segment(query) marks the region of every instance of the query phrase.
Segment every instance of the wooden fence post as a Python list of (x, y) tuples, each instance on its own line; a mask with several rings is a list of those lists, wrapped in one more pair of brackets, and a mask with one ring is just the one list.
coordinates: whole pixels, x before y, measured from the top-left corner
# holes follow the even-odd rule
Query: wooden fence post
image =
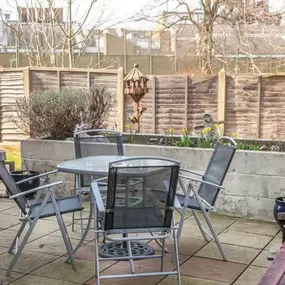
[(25, 67), (27, 68), (23, 69), (23, 82), (24, 92), (24, 96), (26, 96), (26, 97), (30, 95), (31, 90), (31, 86), (30, 69), (29, 67)]
[(118, 131), (123, 132), (124, 130), (124, 103), (125, 105), (124, 98), (124, 71), (122, 67), (121, 66), (118, 70), (117, 79), (117, 125)]
[(184, 123), (184, 127), (187, 131), (188, 127), (188, 86), (189, 78), (186, 74), (185, 81), (185, 103), (184, 118), (185, 122)]
[(226, 73), (224, 69), (221, 69), (221, 70), (218, 75), (218, 99), (217, 97), (218, 105), (218, 121), (224, 121), (224, 124), (221, 124), (220, 127), (220, 131), (221, 135), (224, 135), (226, 123), (225, 121), (226, 103)]
[(60, 93), (61, 89), (61, 72), (58, 68), (57, 73), (58, 86), (58, 90)]
[(262, 76), (258, 76), (258, 80), (257, 97), (257, 122), (256, 137), (257, 139), (260, 138), (260, 121), (261, 105), (261, 92), (262, 80)]
[(152, 76), (152, 86), (153, 100), (152, 104), (153, 112), (153, 117), (152, 126), (153, 134), (157, 133), (156, 132), (156, 76)]

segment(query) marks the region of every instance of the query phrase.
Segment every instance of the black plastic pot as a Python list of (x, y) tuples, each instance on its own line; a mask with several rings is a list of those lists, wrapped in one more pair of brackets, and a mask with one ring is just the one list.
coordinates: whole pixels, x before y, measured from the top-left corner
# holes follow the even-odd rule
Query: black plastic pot
[[(33, 176), (39, 175), (39, 173), (34, 171), (20, 170), (22, 171), (11, 171), (11, 175), (15, 181), (16, 182), (29, 178)], [(22, 192), (25, 191), (30, 190), (39, 186), (40, 184), (40, 178), (36, 178), (34, 179), (29, 181), (18, 185), (20, 189)], [(35, 193), (31, 193), (24, 196), (29, 199), (30, 199), (34, 197), (35, 195)]]

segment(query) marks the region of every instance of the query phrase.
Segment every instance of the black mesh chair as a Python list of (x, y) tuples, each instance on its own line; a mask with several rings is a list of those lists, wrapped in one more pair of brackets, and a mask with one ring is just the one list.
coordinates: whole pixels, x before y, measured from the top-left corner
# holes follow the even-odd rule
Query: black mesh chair
[[(73, 255), (73, 250), (62, 216), (64, 214), (83, 210), (78, 196), (71, 196), (60, 198), (56, 198), (53, 187), (54, 188), (63, 182), (61, 181), (48, 184), (23, 192), (22, 193), (17, 184), (11, 176), (4, 165), (5, 157), (5, 152), (0, 150), (0, 178), (6, 187), (8, 192), (11, 194), (10, 199), (14, 199), (23, 214), (22, 224), (8, 251), (11, 254), (15, 248), (15, 255), (7, 271), (7, 275), (11, 275), (10, 274), (22, 252), (38, 220), (52, 216), (56, 216), (59, 226), (73, 269), (76, 270), (75, 261)], [(41, 192), (44, 196), (43, 200), (31, 201), (24, 196), (27, 194)], [(27, 224), (29, 225), (29, 227), (18, 248), (18, 242)], [(20, 181), (22, 183), (35, 178), (36, 176), (30, 178)], [(37, 176), (38, 177), (45, 177), (46, 173)]]
[[(179, 241), (187, 209), (191, 209), (194, 217), (198, 225), (205, 240), (209, 241), (208, 237), (215, 241), (224, 260), (227, 260), (216, 233), (211, 223), (208, 213), (216, 210), (214, 206), (215, 202), (220, 191), (220, 189), (224, 189), (222, 186), (223, 182), (233, 158), (236, 150), (236, 143), (231, 137), (220, 137), (216, 145), (206, 170), (204, 174), (200, 174), (192, 171), (181, 169), (179, 179), (179, 184), (184, 194), (177, 194), (177, 197), (184, 210), (180, 211), (181, 215), (178, 234), (178, 239)], [(210, 230), (211, 234), (204, 230), (197, 214), (196, 211), (201, 211)], [(194, 175), (202, 177), (200, 180), (193, 177)], [(195, 183), (198, 183), (198, 189), (195, 184)]]
[[(75, 157), (76, 159), (84, 157), (100, 155), (115, 155), (124, 156), (123, 139), (122, 134), (116, 131), (111, 130), (107, 129), (91, 129), (82, 131), (74, 132), (74, 141)], [(90, 190), (91, 179), (89, 175), (75, 175), (75, 184), (74, 188), (76, 193), (83, 195), (89, 194)], [(72, 218), (72, 230), (74, 231), (75, 214)], [(102, 186), (107, 184), (102, 182), (101, 182), (100, 186), (102, 190)], [(83, 226), (81, 222), (81, 232), (83, 230)], [(102, 143), (104, 143), (104, 147), (102, 150)], [(79, 218), (82, 222), (82, 217)], [(97, 177), (93, 177), (94, 180)]]
[[(175, 195), (178, 181), (179, 171), (179, 163), (175, 161), (167, 159), (151, 157), (134, 157), (110, 163), (107, 190), (106, 207), (104, 204), (97, 182), (92, 182), (91, 187), (92, 199), (95, 210), (94, 212), (95, 230), (95, 250), (96, 272), (96, 284), (100, 285), (100, 279), (137, 277), (161, 275), (177, 275), (178, 284), (181, 284), (180, 277), (179, 262), (176, 235), (176, 228), (174, 228), (173, 215), (174, 206), (179, 207), (179, 204)], [(166, 238), (171, 237), (174, 239), (174, 246), (175, 258), (177, 270), (168, 272), (163, 271), (163, 261), (164, 251), (158, 255), (147, 256), (142, 254), (137, 248), (143, 248), (137, 245), (137, 240), (149, 240), (158, 239), (162, 241), (163, 245)], [(100, 268), (99, 270), (100, 261), (109, 260), (128, 260), (130, 264), (130, 274), (108, 275), (99, 276)], [(136, 273), (134, 266), (135, 260), (146, 258), (161, 258), (161, 271), (148, 273)], [(105, 234), (107, 241), (115, 244), (122, 242), (121, 248), (110, 252), (118, 252), (117, 256), (106, 258), (99, 258), (99, 253), (102, 257), (102, 250), (105, 246), (99, 247), (99, 233)], [(152, 192), (153, 189), (159, 189), (164, 195), (165, 203), (161, 203)], [(135, 179), (140, 179), (143, 178), (143, 183), (140, 183), (130, 186), (129, 181)], [(125, 191), (117, 191), (123, 184)], [(164, 181), (167, 181), (169, 187), (165, 188)], [(133, 187), (137, 188), (130, 194), (130, 190), (134, 190)]]

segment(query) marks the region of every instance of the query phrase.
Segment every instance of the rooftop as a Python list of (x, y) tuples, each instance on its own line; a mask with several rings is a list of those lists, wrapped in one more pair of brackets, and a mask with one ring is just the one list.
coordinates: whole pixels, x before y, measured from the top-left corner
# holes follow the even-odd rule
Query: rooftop
[[(185, 221), (179, 248), (182, 278), (182, 285), (227, 285), (231, 284), (238, 285), (256, 285), (259, 280), (271, 263), (267, 259), (268, 249), (279, 249), (281, 245), (281, 234), (276, 224), (216, 215), (212, 215), (212, 220), (229, 260), (228, 262), (222, 261), (216, 246), (212, 242), (208, 243), (204, 241), (193, 217), (190, 213)], [(86, 244), (76, 253), (76, 259), (78, 271), (74, 272), (69, 264), (64, 263), (65, 249), (58, 226), (55, 218), (49, 218), (39, 221), (9, 279), (5, 275), (7, 267), (11, 260), (8, 248), (19, 227), (18, 208), (14, 202), (8, 199), (0, 199), (0, 280), (1, 284), (28, 285), (38, 284), (49, 285), (95, 284), (94, 242), (92, 231), (88, 235)], [(174, 284), (176, 276), (163, 277), (157, 276), (153, 277), (136, 278), (136, 284), (163, 285)], [(101, 267), (102, 273), (127, 273), (129, 266), (128, 262), (115, 262), (107, 261)], [(144, 270), (149, 271), (159, 269), (160, 261), (155, 259), (135, 262), (137, 272)], [(80, 225), (76, 228), (75, 232), (71, 232), (71, 215), (64, 215), (65, 220), (72, 244), (76, 245), (79, 240)], [(112, 279), (103, 281), (102, 284), (134, 284), (134, 279)], [(174, 265), (170, 261), (170, 252), (164, 266), (170, 270), (174, 270)], [(84, 215), (88, 214), (88, 205), (86, 203)], [(165, 247), (171, 252), (171, 247), (168, 242)], [(157, 249), (156, 244), (151, 244)]]

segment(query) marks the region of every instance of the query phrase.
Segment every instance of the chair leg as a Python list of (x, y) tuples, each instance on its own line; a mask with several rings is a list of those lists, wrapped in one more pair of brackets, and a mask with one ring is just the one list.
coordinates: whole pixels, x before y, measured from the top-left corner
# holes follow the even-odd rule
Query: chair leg
[[(100, 273), (99, 256), (99, 235), (98, 230), (97, 209), (94, 209), (94, 221), (95, 239), (95, 271), (96, 285), (100, 285)], [(92, 216), (92, 207), (93, 209), (92, 205), (90, 209), (90, 210)]]
[(165, 249), (164, 244), (165, 246), (165, 239), (162, 239), (161, 245), (162, 245), (161, 261), (161, 272), (163, 272), (164, 262), (164, 252), (166, 252)]
[(67, 230), (65, 225), (61, 214), (60, 213), (54, 194), (52, 192), (51, 196), (51, 200), (56, 214), (56, 216), (60, 229), (65, 245), (72, 265), (73, 270), (77, 271), (76, 270), (75, 259), (74, 259), (72, 246), (68, 235)]
[(127, 242), (128, 257), (129, 255), (130, 270), (133, 275), (135, 273), (134, 262), (132, 256), (133, 258), (132, 254), (131, 245), (131, 241), (127, 241), (126, 244)]
[(207, 235), (206, 235), (201, 223), (201, 222), (195, 210), (191, 209), (192, 212), (198, 226), (205, 241), (208, 242), (210, 241)]
[[(81, 246), (83, 243), (89, 231), (93, 216), (93, 210), (94, 210), (91, 202), (90, 207), (90, 211), (88, 221), (84, 232), (83, 235), (82, 235), (80, 240), (76, 247), (73, 250), (73, 256)], [(69, 262), (70, 258), (68, 256), (66, 260), (65, 261), (65, 262)]]
[(26, 218), (22, 223), (22, 224), (19, 230), (12, 243), (8, 251), (8, 253), (12, 253), (17, 241), (17, 239), (19, 239), (28, 221)]
[(6, 276), (7, 275), (9, 276), (16, 263), (22, 252), (24, 248), (24, 247), (28, 240), (39, 218), (46, 204), (49, 199), (50, 195), (50, 193), (48, 193), (43, 200), (43, 201), (40, 207), (34, 217), (32, 223), (31, 221), (30, 226), (19, 247), (12, 261), (7, 270)]
[(179, 259), (178, 250), (177, 235), (176, 230), (173, 230), (173, 236), (174, 244), (175, 258), (177, 270), (177, 284), (180, 285), (181, 285), (181, 281), (180, 268)]
[(38, 219), (35, 219), (30, 225), (30, 227), (23, 239), (10, 265), (9, 266), (6, 274), (9, 276), (20, 256), (23, 250), (26, 243), (27, 243), (28, 239), (30, 236), (36, 224)]
[(202, 211), (202, 212), (209, 228), (217, 245), (218, 248), (225, 262), (226, 260), (227, 262), (227, 259), (223, 249), (221, 245), (217, 235), (212, 225), (209, 217), (207, 213), (204, 209), (201, 209), (205, 211)]

